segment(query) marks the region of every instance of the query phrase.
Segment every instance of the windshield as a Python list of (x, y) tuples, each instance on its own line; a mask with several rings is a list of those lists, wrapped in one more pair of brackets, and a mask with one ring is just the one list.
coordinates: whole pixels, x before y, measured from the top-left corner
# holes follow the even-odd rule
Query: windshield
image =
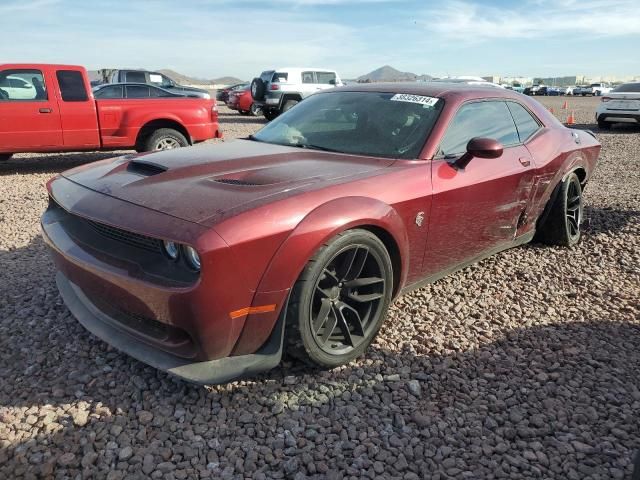
[(345, 153), (396, 158), (417, 158), (442, 108), (444, 102), (438, 98), (415, 95), (371, 92), (334, 92), (314, 94), (271, 122), (251, 138), (262, 142)]

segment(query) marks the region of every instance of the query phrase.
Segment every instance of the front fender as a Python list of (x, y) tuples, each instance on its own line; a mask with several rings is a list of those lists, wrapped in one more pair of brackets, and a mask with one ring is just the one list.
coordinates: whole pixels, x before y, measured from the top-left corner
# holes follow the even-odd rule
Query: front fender
[(400, 215), (389, 205), (377, 200), (365, 197), (345, 197), (328, 202), (316, 208), (300, 221), (296, 227), (277, 250), (259, 284), (258, 292), (268, 292), (291, 288), (309, 260), (320, 246), (340, 232), (360, 226), (371, 226), (383, 229), (392, 236), (400, 253), (400, 268), (399, 285), (405, 284), (406, 274), (405, 262), (408, 257), (408, 238), (406, 229)]
[(394, 272), (396, 291), (400, 291), (406, 280), (408, 270), (406, 263), (409, 257), (408, 236), (404, 223), (396, 210), (388, 204), (371, 198), (354, 196), (341, 198), (330, 201), (316, 208), (300, 221), (276, 251), (265, 271), (261, 279), (253, 301), (254, 306), (266, 303), (278, 303), (277, 311), (270, 315), (249, 315), (246, 319), (242, 334), (233, 351), (233, 356), (255, 351), (268, 339), (281, 308), (286, 308), (285, 299), (307, 263), (319, 248), (323, 244), (339, 233), (357, 227), (375, 227), (386, 231), (395, 242), (399, 253), (399, 272)]

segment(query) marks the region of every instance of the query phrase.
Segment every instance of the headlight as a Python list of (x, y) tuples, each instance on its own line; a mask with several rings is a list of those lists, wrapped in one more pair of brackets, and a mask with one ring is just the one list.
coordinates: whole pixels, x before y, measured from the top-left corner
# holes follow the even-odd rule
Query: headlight
[(174, 242), (170, 241), (164, 241), (163, 243), (163, 247), (166, 254), (170, 259), (175, 260), (178, 258), (179, 254), (179, 249), (178, 245)]
[(185, 246), (184, 249), (186, 258), (189, 265), (194, 269), (198, 271), (200, 270), (201, 265), (199, 256), (195, 249), (189, 246)]

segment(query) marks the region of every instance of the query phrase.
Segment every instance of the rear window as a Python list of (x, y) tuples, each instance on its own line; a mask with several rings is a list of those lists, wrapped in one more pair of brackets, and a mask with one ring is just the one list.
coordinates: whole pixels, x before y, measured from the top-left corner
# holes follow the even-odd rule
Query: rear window
[(288, 73), (284, 72), (275, 72), (272, 77), (271, 81), (276, 83), (281, 82), (287, 82), (288, 80)]
[(88, 100), (88, 96), (84, 82), (84, 78), (81, 72), (73, 70), (57, 70), (56, 75), (60, 88), (63, 101), (68, 102), (80, 102)]
[(336, 80), (336, 74), (333, 72), (314, 72), (316, 73), (317, 83), (320, 84), (335, 84)]
[(125, 82), (140, 83), (146, 83), (146, 73), (144, 72), (126, 72), (125, 77)]
[(611, 91), (614, 92), (633, 92), (640, 93), (640, 83), (629, 83), (621, 85), (620, 85), (613, 90)]

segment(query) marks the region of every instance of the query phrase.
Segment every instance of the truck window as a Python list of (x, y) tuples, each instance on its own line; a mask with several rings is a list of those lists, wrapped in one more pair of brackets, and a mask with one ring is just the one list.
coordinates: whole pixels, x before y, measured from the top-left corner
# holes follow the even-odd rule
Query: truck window
[(315, 83), (314, 78), (313, 72), (302, 72), (302, 83), (307, 84), (311, 84)]
[(26, 69), (13, 69), (0, 72), (0, 101), (44, 101), (48, 100), (48, 96), (42, 72), (38, 70)]
[(84, 81), (84, 77), (80, 71), (72, 70), (56, 70), (56, 75), (60, 88), (63, 101), (68, 102), (78, 102), (87, 101), (88, 97)]
[(125, 75), (125, 80), (123, 81), (134, 83), (147, 83), (146, 74), (146, 72), (136, 72), (132, 71), (130, 72), (126, 72)]

